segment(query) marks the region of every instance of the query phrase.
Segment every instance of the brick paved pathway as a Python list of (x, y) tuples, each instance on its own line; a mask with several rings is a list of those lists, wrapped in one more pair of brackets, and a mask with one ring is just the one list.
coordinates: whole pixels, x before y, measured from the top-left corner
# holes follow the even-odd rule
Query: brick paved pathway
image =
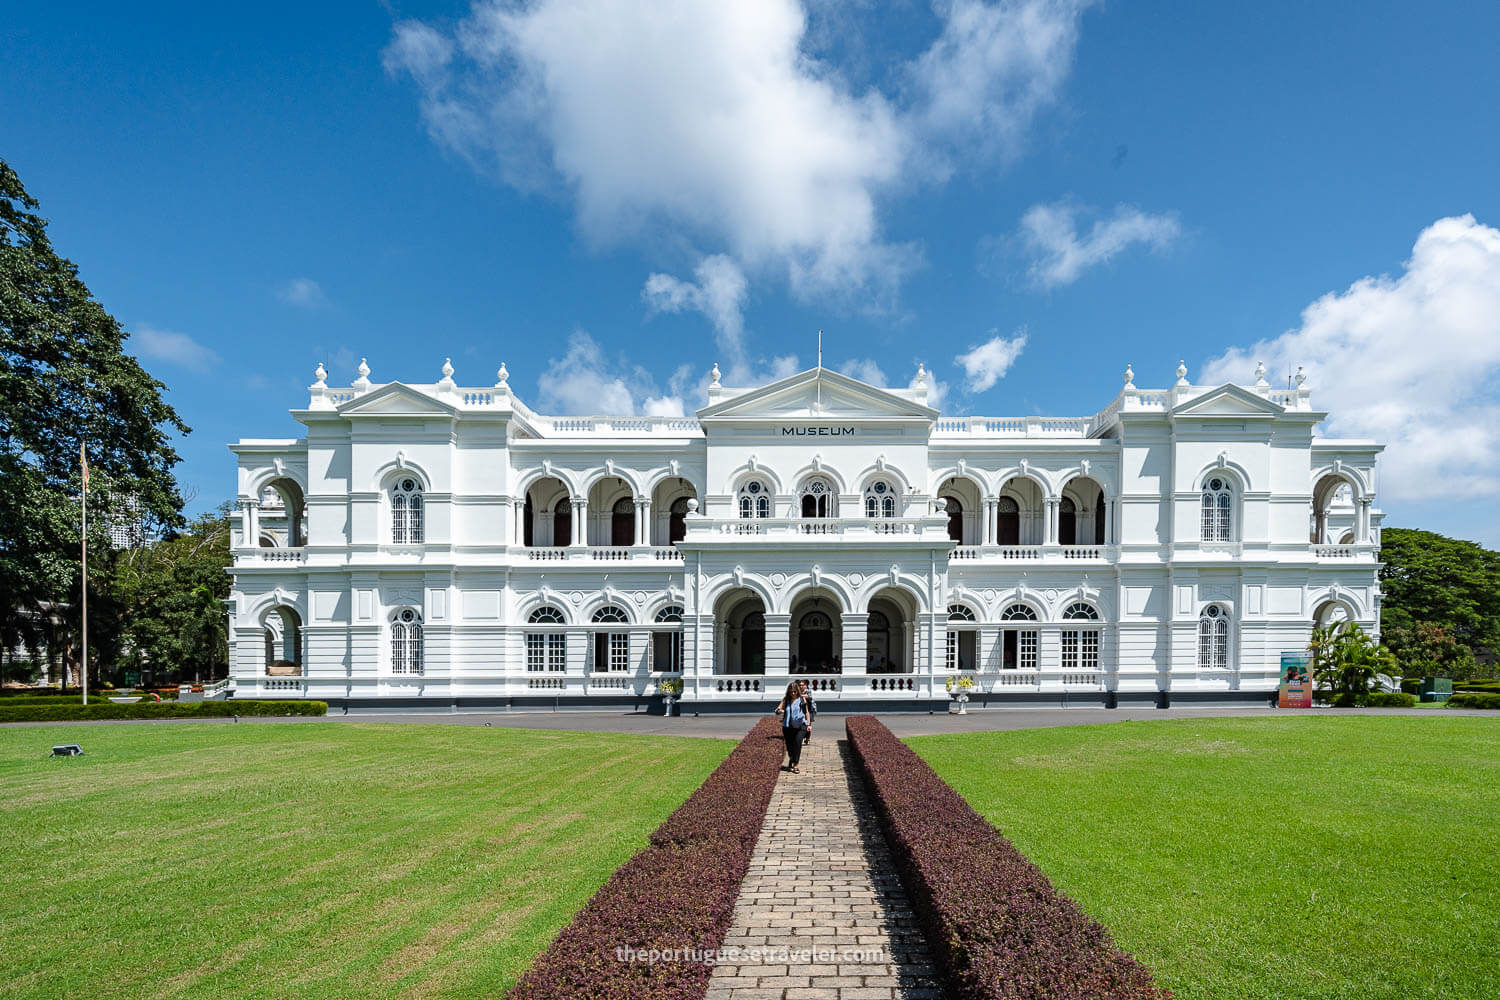
[(879, 1000), (941, 998), (927, 951), (846, 744), (822, 733), (802, 754), (801, 773), (780, 775), (724, 947), (740, 951), (714, 969), (706, 1000)]

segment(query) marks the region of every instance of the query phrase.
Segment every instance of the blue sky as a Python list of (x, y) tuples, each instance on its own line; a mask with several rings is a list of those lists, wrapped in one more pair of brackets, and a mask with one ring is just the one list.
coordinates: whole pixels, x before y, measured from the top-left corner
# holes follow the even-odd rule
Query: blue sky
[(134, 332), (131, 343), (195, 431), (181, 443), (181, 475), (203, 509), (234, 493), (230, 439), (297, 435), (291, 419), (320, 360), (343, 385), (365, 355), (377, 380), (435, 381), (447, 355), (461, 384), (490, 385), (503, 359), (521, 396), (545, 411), (692, 411), (713, 362), (742, 382), (813, 364), (819, 327), (827, 365), (903, 386), (921, 361), (936, 375), (949, 412), (1090, 414), (1114, 397), (1127, 361), (1143, 386), (1166, 386), (1180, 357), (1196, 382), (1306, 365), (1315, 404), (1333, 411), (1328, 433), (1386, 440), (1381, 502), (1389, 524), (1427, 527), (1499, 545), (1500, 429), (1500, 118), (1497, 4), (834, 3), (829, 0), (632, 4), (609, 0), (389, 3), (21, 6), (0, 35), (0, 148), (52, 221), (52, 236), (104, 304)]

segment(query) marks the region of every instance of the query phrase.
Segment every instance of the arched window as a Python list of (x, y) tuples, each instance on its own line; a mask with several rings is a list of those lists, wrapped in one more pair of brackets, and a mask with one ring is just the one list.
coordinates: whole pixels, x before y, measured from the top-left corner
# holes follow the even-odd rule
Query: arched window
[(834, 515), (835, 494), (829, 483), (821, 478), (814, 478), (804, 485), (801, 494), (801, 516), (805, 518), (826, 518)]
[(739, 514), (740, 518), (768, 518), (770, 514), (770, 498), (763, 483), (759, 480), (750, 480), (742, 486), (738, 496)]
[(633, 498), (625, 497), (616, 501), (612, 508), (611, 525), (611, 545), (616, 547), (633, 545), (635, 540), (635, 507)]
[(1221, 671), (1229, 669), (1229, 617), (1227, 611), (1219, 605), (1209, 605), (1200, 612), (1198, 632), (1198, 666), (1201, 671)]
[(963, 604), (950, 604), (947, 609), (947, 618), (949, 625), (946, 635), (946, 664), (949, 670), (963, 671), (977, 669), (977, 631), (971, 627), (978, 621), (972, 609)]
[(1104, 544), (1106, 540), (1106, 506), (1104, 494), (1101, 489), (1097, 495), (1094, 512), (1094, 544)]
[(957, 497), (949, 495), (942, 498), (945, 502), (945, 507), (948, 517), (948, 537), (952, 541), (962, 544), (963, 540), (963, 523), (964, 513), (962, 505)]
[(1063, 497), (1059, 504), (1058, 527), (1058, 540), (1060, 545), (1077, 545), (1077, 512), (1076, 505), (1070, 497)]
[[(526, 635), (527, 667), (528, 672), (566, 672), (566, 634), (560, 630), (542, 631), (528, 631)], [(557, 607), (543, 606), (532, 612), (527, 623), (534, 626), (564, 626), (567, 620)]]
[(865, 512), (867, 518), (892, 518), (896, 516), (896, 500), (895, 491), (890, 484), (882, 480), (878, 480), (870, 485), (865, 492)]
[(651, 647), (652, 659), (650, 670), (666, 672), (680, 672), (682, 668), (682, 624), (683, 608), (679, 605), (668, 605), (655, 614), (656, 630), (653, 631)]
[[(623, 672), (629, 670), (628, 634), (622, 630), (595, 631), (591, 650), (593, 655), (590, 669), (597, 672)], [(613, 605), (607, 605), (594, 613), (591, 621), (597, 625), (625, 625), (629, 620), (623, 609)]]
[(571, 499), (565, 495), (556, 502), (553, 513), (553, 547), (566, 547), (571, 544), (572, 528)]
[(392, 486), (390, 496), (392, 516), (392, 543), (397, 544), (421, 544), (424, 538), (422, 485), (414, 478), (407, 477), (399, 480)]
[[(1100, 629), (1075, 627), (1063, 629), (1061, 634), (1062, 664), (1063, 669), (1083, 670), (1094, 670), (1098, 668), (1099, 656)], [(1074, 602), (1064, 610), (1062, 617), (1066, 623), (1098, 622), (1100, 617), (1096, 609), (1086, 602)]]
[(1019, 545), (1020, 525), (1020, 511), (1018, 502), (1010, 497), (1000, 497), (997, 502), (997, 544), (1009, 546)]
[(1227, 542), (1232, 540), (1232, 485), (1226, 477), (1216, 476), (1208, 479), (1204, 486), (1202, 496), (1201, 519), (1201, 540), (1209, 542)]
[(688, 497), (682, 497), (672, 502), (669, 515), (669, 534), (668, 539), (670, 545), (685, 538), (685, 519), (688, 509)]
[(420, 613), (410, 607), (397, 611), (392, 617), (390, 628), (392, 660), (392, 673), (398, 675), (422, 675), (424, 655), (422, 621)]
[(1005, 608), (1001, 615), (1001, 621), (1007, 625), (1002, 632), (1002, 668), (1034, 670), (1038, 668), (1039, 634), (1035, 627), (1021, 627), (1035, 624), (1038, 619), (1035, 611), (1026, 604), (1014, 603)]

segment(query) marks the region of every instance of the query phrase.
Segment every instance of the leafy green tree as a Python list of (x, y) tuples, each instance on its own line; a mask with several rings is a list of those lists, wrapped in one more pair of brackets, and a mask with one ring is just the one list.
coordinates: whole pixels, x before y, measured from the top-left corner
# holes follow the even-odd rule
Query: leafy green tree
[(1475, 657), (1468, 647), (1458, 641), (1447, 627), (1439, 624), (1419, 621), (1410, 627), (1385, 628), (1381, 638), (1397, 655), (1400, 671), (1406, 677), (1442, 677), (1467, 681), (1477, 675), (1480, 669)]
[[(1384, 598), (1382, 609), (1382, 634), (1404, 665), (1415, 658), (1419, 662), (1432, 650), (1423, 648), (1432, 640), (1416, 629), (1421, 624), (1441, 626), (1454, 641), (1477, 657), (1500, 650), (1500, 554), (1475, 544), (1422, 530), (1387, 528), (1382, 531), (1380, 580)], [(1403, 672), (1415, 673), (1409, 665)]]
[(1375, 687), (1377, 673), (1395, 674), (1396, 660), (1392, 653), (1381, 645), (1355, 622), (1341, 622), (1331, 625), (1318, 627), (1313, 632), (1308, 649), (1312, 656), (1315, 687), (1337, 705), (1356, 704)]
[(122, 666), (127, 663), (161, 681), (201, 681), (222, 672), (227, 666), (227, 625), (223, 602), (230, 593), (230, 524), (227, 504), (216, 512), (197, 518), (185, 530), (148, 545), (114, 551), (108, 572), (110, 608), (118, 618), (119, 651), (115, 662)]
[(189, 430), (161, 395), (164, 387), (124, 351), (125, 330), (87, 290), (73, 263), (56, 253), (47, 236), (47, 224), (11, 167), (0, 159), (0, 479), (6, 486), (0, 493), (0, 635), (33, 638), (42, 611), (57, 602), (76, 602), (80, 585), (79, 548), (80, 443), (86, 448), (90, 466), (91, 551), (105, 551), (108, 523), (123, 517), (142, 518), (155, 529), (180, 525), (182, 501), (170, 470), (179, 460), (169, 438)]

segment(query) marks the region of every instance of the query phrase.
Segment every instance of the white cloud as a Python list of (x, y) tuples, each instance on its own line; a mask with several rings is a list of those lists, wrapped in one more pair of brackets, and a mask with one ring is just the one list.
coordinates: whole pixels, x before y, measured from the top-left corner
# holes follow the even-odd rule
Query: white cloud
[(1055, 99), (1071, 63), (1084, 3), (1063, 0), (987, 3), (957, 0), (936, 9), (942, 29), (929, 50), (900, 69), (899, 56), (881, 54), (899, 70), (886, 76), (891, 92), (850, 87), (843, 72), (810, 52), (807, 11), (799, 0), (723, 3), (716, 0), (533, 0), (477, 0), (468, 17), (447, 30), (419, 21), (399, 22), (383, 58), (389, 72), (410, 74), (420, 90), (423, 119), (434, 140), (516, 187), (530, 190), (560, 185), (571, 195), (582, 231), (601, 243), (668, 236), (733, 256), (748, 271), (778, 271), (798, 295), (833, 295), (866, 304), (887, 299), (921, 254), (882, 232), (880, 204), (916, 181), (942, 181), (956, 158), (1014, 147), (1037, 111)]
[(853, 359), (843, 363), (837, 370), (841, 373), (878, 387), (888, 387), (888, 381), (884, 372), (873, 359)]
[(1171, 245), (1181, 234), (1180, 224), (1173, 214), (1152, 215), (1126, 205), (1117, 206), (1109, 218), (1096, 220), (1087, 233), (1080, 235), (1078, 228), (1079, 207), (1066, 201), (1035, 205), (1022, 216), (1019, 243), (1034, 258), (1027, 275), (1038, 288), (1047, 289), (1072, 283), (1087, 269), (1106, 262), (1137, 243), (1159, 251)]
[(695, 269), (696, 282), (687, 282), (665, 273), (652, 273), (642, 289), (642, 297), (651, 311), (677, 313), (687, 310), (700, 312), (710, 320), (716, 332), (716, 341), (733, 368), (745, 365), (743, 311), (748, 292), (748, 284), (743, 273), (734, 260), (725, 255), (713, 255), (703, 259)]
[(1415, 500), (1492, 496), (1500, 487), (1500, 302), (1500, 231), (1465, 216), (1440, 219), (1420, 233), (1400, 275), (1361, 278), (1343, 292), (1331, 292), (1304, 309), (1299, 327), (1245, 349), (1235, 347), (1206, 365), (1202, 382), (1249, 382), (1256, 362), (1262, 360), (1273, 374), (1306, 366), (1314, 406), (1331, 414), (1322, 429), (1330, 435), (1374, 438), (1387, 446), (1382, 458), (1382, 494), (1389, 498)]
[(670, 392), (663, 393), (645, 369), (609, 359), (599, 345), (586, 331), (578, 330), (569, 338), (568, 349), (563, 357), (550, 360), (546, 369), (538, 378), (539, 407), (542, 411), (556, 414), (627, 415), (642, 413), (649, 415), (680, 416), (686, 411), (683, 398)]
[(277, 296), (283, 303), (304, 308), (319, 308), (328, 304), (328, 300), (318, 281), (305, 277), (298, 277), (290, 280), (278, 288)]
[(1022, 327), (1010, 338), (1003, 337), (995, 330), (991, 330), (991, 339), (956, 357), (955, 362), (964, 370), (966, 377), (965, 389), (970, 392), (983, 392), (994, 386), (998, 380), (1004, 377), (1027, 343), (1027, 333)]
[(206, 372), (218, 365), (220, 358), (216, 352), (195, 340), (187, 334), (161, 329), (145, 323), (137, 323), (130, 337), (130, 342), (139, 356), (199, 372)]

